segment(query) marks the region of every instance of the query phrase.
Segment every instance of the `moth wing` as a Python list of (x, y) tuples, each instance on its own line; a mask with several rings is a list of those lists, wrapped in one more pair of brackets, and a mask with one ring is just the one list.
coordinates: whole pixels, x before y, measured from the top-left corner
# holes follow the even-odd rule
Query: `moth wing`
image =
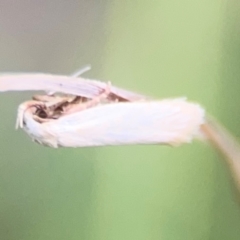
[[(73, 76), (52, 75), (50, 74), (33, 73), (31, 74), (4, 74), (0, 75), (0, 92), (9, 91), (41, 91), (41, 90), (49, 92), (59, 92), (69, 94), (76, 95), (89, 98), (93, 98), (97, 96), (103, 92), (107, 88), (107, 83), (95, 80), (91, 80)], [(118, 97), (122, 98), (129, 101), (133, 101), (146, 98), (145, 96), (129, 91), (119, 88), (113, 86), (111, 89), (111, 93)]]
[(199, 105), (185, 101), (184, 99), (168, 99), (170, 100), (117, 103), (102, 105), (62, 117), (55, 121), (51, 121), (42, 125), (51, 135), (55, 136), (59, 146), (68, 147), (98, 146), (107, 145), (145, 144), (164, 144), (177, 145), (191, 141), (193, 137), (197, 135), (200, 127), (204, 120), (204, 111)]

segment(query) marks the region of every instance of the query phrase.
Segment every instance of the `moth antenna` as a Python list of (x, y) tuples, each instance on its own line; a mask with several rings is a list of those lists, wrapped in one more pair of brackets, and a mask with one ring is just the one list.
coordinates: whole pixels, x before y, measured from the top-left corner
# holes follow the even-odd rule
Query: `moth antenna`
[(78, 77), (84, 73), (90, 70), (91, 70), (91, 65), (87, 65), (85, 66), (84, 66), (70, 75), (72, 77)]

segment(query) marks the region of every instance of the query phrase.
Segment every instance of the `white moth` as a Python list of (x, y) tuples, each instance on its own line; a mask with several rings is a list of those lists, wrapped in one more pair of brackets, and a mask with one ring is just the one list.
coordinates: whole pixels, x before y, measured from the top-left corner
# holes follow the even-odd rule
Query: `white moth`
[(4, 75), (0, 76), (0, 91), (10, 91), (41, 90), (64, 93), (64, 95), (58, 96), (43, 96), (37, 99), (23, 103), (19, 106), (17, 124), (26, 131), (33, 140), (46, 146), (57, 148), (58, 147), (83, 147), (113, 145), (144, 144), (159, 144), (178, 145), (189, 142), (196, 136), (198, 136), (201, 125), (204, 123), (205, 113), (203, 109), (197, 104), (188, 102), (183, 98), (160, 100), (153, 100), (142, 95), (118, 88), (96, 80), (89, 80), (73, 76), (60, 76), (44, 74), (21, 74), (19, 75)]

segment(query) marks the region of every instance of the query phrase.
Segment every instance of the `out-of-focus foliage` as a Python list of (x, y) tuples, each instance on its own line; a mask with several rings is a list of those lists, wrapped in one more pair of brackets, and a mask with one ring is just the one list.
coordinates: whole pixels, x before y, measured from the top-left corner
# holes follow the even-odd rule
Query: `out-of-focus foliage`
[[(1, 135), (0, 144), (1, 153), (0, 170), (0, 239), (22, 240), (43, 239), (129, 240), (170, 239), (190, 240), (207, 239), (239, 239), (240, 231), (240, 211), (232, 191), (227, 170), (218, 155), (206, 144), (198, 142), (177, 148), (158, 146), (129, 146), (88, 149), (49, 149), (30, 142), (26, 134), (13, 130), (17, 104), (33, 94), (12, 93), (0, 95), (0, 109), (1, 113), (0, 126)], [(151, 95), (157, 98), (184, 96), (201, 103), (209, 112), (222, 120), (232, 130), (239, 135), (238, 125), (239, 113), (237, 106), (239, 99), (240, 55), (239, 46), (240, 4), (236, 1), (217, 0), (207, 1), (166, 1), (79, 1), (75, 0), (63, 1), (24, 1), (15, 2), (0, 0), (0, 55), (1, 71), (36, 71), (68, 74), (85, 64), (92, 63), (93, 69), (87, 77), (111, 80), (113, 84)]]

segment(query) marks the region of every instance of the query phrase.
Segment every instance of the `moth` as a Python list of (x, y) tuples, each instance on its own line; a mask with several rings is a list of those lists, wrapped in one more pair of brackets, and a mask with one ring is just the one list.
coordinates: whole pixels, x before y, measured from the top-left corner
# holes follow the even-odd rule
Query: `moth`
[(191, 142), (195, 137), (208, 140), (217, 150), (223, 154), (231, 172), (239, 193), (240, 191), (240, 145), (232, 135), (222, 126), (215, 120), (206, 115), (204, 110), (199, 104), (189, 102), (184, 98), (169, 99), (157, 100), (137, 93), (113, 86), (109, 83), (93, 80), (85, 79), (78, 76), (90, 68), (88, 67), (77, 72), (71, 76), (67, 76), (46, 74), (10, 74), (0, 75), (0, 92), (9, 91), (37, 91), (42, 90), (46, 92), (42, 95), (34, 95), (32, 99), (21, 104), (18, 108), (18, 112), (16, 126), (21, 128), (36, 142), (53, 148), (64, 147), (85, 147), (115, 145), (144, 144), (160, 144), (176, 146), (186, 143)]
[(199, 136), (201, 126), (205, 120), (205, 110), (198, 104), (189, 102), (184, 98), (156, 100), (146, 96), (114, 86), (109, 83), (87, 79), (80, 77), (78, 73), (71, 76), (67, 76), (35, 73), (37, 74), (6, 74), (0, 76), (0, 91), (45, 91), (44, 95), (34, 95), (32, 99), (23, 103), (19, 106), (16, 126), (23, 129), (34, 141), (43, 145), (55, 148), (62, 147), (85, 147), (115, 145), (144, 144), (162, 144), (175, 146), (184, 143), (191, 142), (194, 137)]

